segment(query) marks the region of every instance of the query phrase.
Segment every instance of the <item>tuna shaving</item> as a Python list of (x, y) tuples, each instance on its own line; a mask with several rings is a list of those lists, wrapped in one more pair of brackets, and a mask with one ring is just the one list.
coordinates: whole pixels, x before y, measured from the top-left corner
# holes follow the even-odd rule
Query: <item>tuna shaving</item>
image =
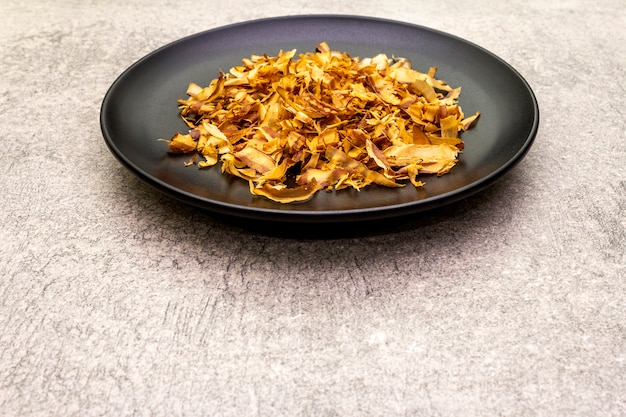
[(350, 187), (358, 190), (373, 184), (388, 187), (402, 187), (409, 183), (416, 187), (423, 187), (422, 175), (444, 175), (452, 169), (464, 147), (460, 133), (470, 128), (480, 113), (466, 117), (458, 103), (461, 87), (453, 88), (436, 77), (436, 68), (432, 67), (424, 73), (412, 68), (410, 61), (403, 58), (390, 58), (383, 54), (363, 59), (332, 50), (325, 42), (318, 45), (315, 52), (296, 55), (296, 50), (280, 51), (277, 56), (253, 55), (226, 73), (222, 72), (204, 88), (192, 82), (186, 91), (188, 98), (178, 100), (181, 116), (189, 128), (188, 133), (177, 133), (167, 142), (170, 153), (193, 153), (191, 160), (186, 164), (206, 168), (220, 163), (222, 172), (237, 176), (249, 182), (251, 193), (282, 203), (305, 201), (321, 190), (339, 190)]

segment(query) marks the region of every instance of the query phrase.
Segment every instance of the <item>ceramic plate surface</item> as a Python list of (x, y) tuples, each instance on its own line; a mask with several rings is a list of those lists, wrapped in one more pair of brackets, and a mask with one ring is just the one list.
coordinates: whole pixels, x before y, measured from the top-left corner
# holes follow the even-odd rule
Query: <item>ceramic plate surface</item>
[[(154, 51), (125, 70), (112, 85), (103, 100), (100, 119), (103, 136), (110, 150), (121, 163), (146, 183), (171, 196), (193, 205), (225, 215), (283, 222), (339, 222), (381, 219), (429, 210), (467, 197), (492, 184), (523, 158), (532, 144), (538, 129), (539, 113), (536, 99), (529, 85), (514, 68), (487, 50), (460, 38), (435, 30), (401, 22), (361, 17), (312, 15), (271, 18), (229, 25), (187, 37)], [(345, 51), (353, 56), (366, 57), (381, 53), (410, 59), (414, 68), (425, 72), (431, 65), (438, 68), (437, 77), (463, 89), (459, 102), (467, 116), (479, 110), (482, 116), (472, 129), (461, 134), (466, 146), (457, 163), (449, 174), (439, 177), (424, 176), (425, 186), (418, 189), (409, 184), (401, 189), (370, 186), (360, 191), (319, 192), (307, 203), (281, 204), (250, 194), (247, 181), (221, 173), (219, 165), (206, 170), (183, 166), (189, 155), (178, 157), (166, 154), (167, 144), (157, 138), (169, 139), (176, 132), (188, 130), (178, 115), (177, 99), (186, 97), (185, 92), (190, 81), (205, 86), (223, 70), (227, 70), (253, 54), (275, 55), (281, 50), (297, 49), (301, 53), (313, 51), (321, 41), (325, 41), (335, 50)]]

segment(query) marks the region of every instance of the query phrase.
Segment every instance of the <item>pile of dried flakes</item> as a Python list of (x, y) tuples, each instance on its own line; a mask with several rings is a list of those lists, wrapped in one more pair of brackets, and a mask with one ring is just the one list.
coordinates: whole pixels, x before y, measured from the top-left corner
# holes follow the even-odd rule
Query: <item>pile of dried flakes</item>
[(251, 192), (281, 203), (307, 200), (320, 190), (338, 190), (348, 187), (359, 189), (371, 184), (401, 188), (407, 180), (417, 187), (424, 185), (418, 178), (419, 174), (445, 175), (455, 164), (464, 144), (458, 133), (468, 129), (479, 116), (479, 111), (466, 119), (458, 102), (461, 88), (451, 88), (446, 82), (435, 78), (436, 67), (424, 74), (412, 68), (410, 61), (381, 54), (371, 58), (354, 58), (346, 53), (332, 51), (327, 43), (320, 43), (314, 53), (301, 54), (294, 60), (297, 51), (281, 52), (276, 56), (252, 56), (215, 79), (205, 88), (191, 82), (187, 91), (188, 99), (179, 99), (180, 114), (190, 129), (187, 134), (177, 133), (169, 141), (168, 151), (174, 153), (195, 153), (187, 165), (194, 165), (198, 154), (202, 157), (197, 164), (201, 169), (222, 162), (222, 171), (248, 180)]

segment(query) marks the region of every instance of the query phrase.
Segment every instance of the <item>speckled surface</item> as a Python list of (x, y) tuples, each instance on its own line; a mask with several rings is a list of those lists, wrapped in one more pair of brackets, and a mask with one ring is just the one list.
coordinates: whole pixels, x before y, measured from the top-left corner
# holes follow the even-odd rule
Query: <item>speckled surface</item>
[[(218, 7), (208, 2), (156, 0), (116, 2), (58, 0), (25, 2), (5, 0), (0, 5), (0, 137), (5, 149), (0, 155), (2, 207), (0, 219), (0, 409), (5, 416), (617, 416), (626, 415), (626, 133), (625, 117), (626, 13), (622, 0), (510, 1), (480, 0), (436, 7), (425, 1), (315, 1), (270, 2), (233, 0)], [(249, 19), (299, 13), (329, 13), (380, 16), (441, 29), (481, 45), (509, 62), (527, 79), (538, 97), (542, 120), (537, 140), (525, 159), (503, 180), (479, 195), (391, 228), (322, 238), (282, 236), (233, 224), (159, 194), (127, 172), (108, 151), (98, 127), (100, 106), (108, 87), (125, 68), (157, 47), (202, 30)]]

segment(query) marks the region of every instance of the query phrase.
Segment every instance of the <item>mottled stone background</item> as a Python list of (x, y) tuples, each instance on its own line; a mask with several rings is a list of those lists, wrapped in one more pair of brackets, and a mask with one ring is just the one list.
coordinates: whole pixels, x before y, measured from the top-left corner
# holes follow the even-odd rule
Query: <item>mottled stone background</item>
[[(0, 35), (0, 196), (0, 415), (13, 416), (626, 416), (626, 120), (626, 9), (623, 0), (514, 1), (484, 0), (436, 3), (419, 0), (358, 1), (201, 1), (2, 0)], [(124, 69), (157, 47), (202, 30), (254, 18), (301, 13), (353, 14), (384, 17), (438, 28), (481, 45), (509, 62), (527, 79), (538, 97), (542, 120), (537, 140), (525, 159), (501, 181), (483, 193), (389, 229), (327, 238), (287, 238), (232, 224), (163, 196), (139, 181), (115, 160), (103, 141), (99, 125), (100, 104), (109, 86)]]

